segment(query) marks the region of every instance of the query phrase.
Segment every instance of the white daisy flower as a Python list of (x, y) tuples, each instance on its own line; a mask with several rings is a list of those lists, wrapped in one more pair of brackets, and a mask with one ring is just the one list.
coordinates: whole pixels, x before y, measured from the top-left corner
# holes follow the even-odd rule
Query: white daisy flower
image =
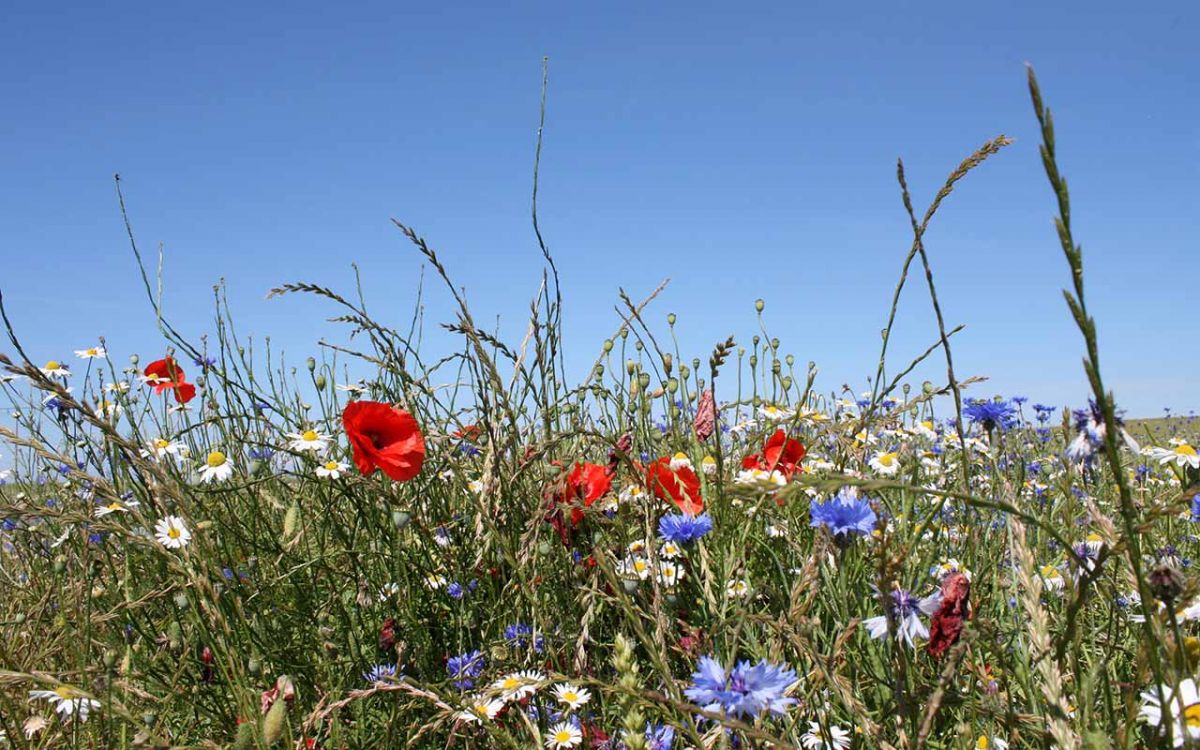
[(710, 477), (715, 475), (718, 467), (716, 459), (710, 455), (706, 455), (702, 460), (701, 465), (703, 474)]
[(556, 699), (570, 710), (575, 710), (588, 703), (591, 697), (590, 692), (585, 688), (579, 688), (568, 683), (560, 683), (554, 687), (553, 691)]
[(932, 420), (923, 420), (915, 423), (912, 428), (912, 432), (931, 441), (937, 438), (937, 434), (935, 424)]
[(1200, 455), (1194, 447), (1184, 440), (1172, 439), (1173, 448), (1150, 447), (1142, 452), (1149, 457), (1159, 461), (1160, 465), (1173, 464), (1180, 467), (1200, 468)]
[(135, 508), (139, 506), (139, 502), (131, 500), (127, 501), (116, 500), (106, 505), (96, 508), (96, 517), (103, 517), (113, 513), (124, 512), (129, 512), (130, 508)]
[(205, 482), (223, 481), (232, 476), (233, 471), (233, 467), (224, 453), (218, 451), (214, 451), (209, 453), (204, 464), (199, 469), (201, 480)]
[(634, 555), (627, 557), (616, 565), (616, 573), (626, 580), (645, 580), (650, 576), (651, 568), (649, 561), (643, 557)]
[(182, 518), (172, 515), (168, 515), (157, 522), (155, 526), (155, 536), (158, 542), (169, 549), (181, 549), (190, 542), (191, 534)]
[(494, 719), (505, 706), (504, 701), (483, 696), (475, 696), (470, 699), (468, 707), (457, 714), (458, 719), (472, 723), (478, 723), (485, 719), (490, 720)]
[(773, 422), (778, 422), (790, 419), (795, 413), (791, 410), (779, 407), (773, 404), (766, 404), (758, 408), (758, 414), (765, 420)]
[(636, 484), (632, 484), (627, 486), (619, 493), (619, 499), (621, 503), (629, 503), (643, 499), (645, 496), (645, 492), (644, 488)]
[(340, 478), (343, 472), (349, 469), (347, 465), (339, 461), (331, 460), (317, 466), (315, 470), (318, 477), (331, 479), (335, 480)]
[(657, 577), (660, 584), (667, 587), (671, 587), (675, 585), (685, 577), (684, 570), (673, 562), (669, 561), (664, 561), (659, 564)]
[(1010, 744), (1005, 740), (994, 736), (980, 735), (975, 746), (977, 750), (1008, 750)]
[(1171, 685), (1162, 685), (1160, 689), (1163, 697), (1163, 704), (1159, 700), (1159, 690), (1150, 690), (1142, 693), (1143, 704), (1138, 714), (1150, 725), (1161, 728), (1164, 716), (1163, 705), (1167, 706), (1172, 722), (1171, 732), (1174, 747), (1182, 747), (1186, 738), (1200, 739), (1200, 690), (1193, 679), (1189, 678), (1180, 682), (1177, 689)]
[(673, 559), (677, 558), (682, 554), (682, 550), (677, 543), (667, 540), (662, 543), (659, 550), (659, 556), (668, 559)]
[(669, 466), (673, 471), (677, 471), (682, 468), (692, 469), (693, 467), (691, 460), (684, 452), (676, 452), (671, 458), (669, 462)]
[(29, 691), (30, 700), (42, 699), (50, 701), (53, 705), (56, 712), (65, 720), (76, 716), (80, 722), (86, 722), (91, 710), (98, 709), (101, 705), (99, 701), (91, 698), (76, 688), (66, 685), (61, 685), (53, 690), (33, 690)]
[(781, 472), (777, 470), (770, 471), (754, 468), (740, 470), (733, 481), (736, 485), (771, 491), (787, 485), (787, 477)]
[(124, 393), (129, 391), (130, 387), (130, 383), (127, 381), (118, 381), (114, 382), (106, 383), (104, 387), (107, 392), (114, 393)]
[(102, 347), (93, 347), (85, 349), (73, 351), (78, 358), (85, 359), (102, 358), (106, 356), (106, 350)]
[(313, 430), (308, 430), (302, 433), (286, 433), (286, 436), (291, 439), (289, 443), (289, 448), (294, 451), (308, 451), (315, 452), (322, 451), (326, 449), (331, 439), (329, 436), (323, 435)]
[(895, 475), (898, 471), (900, 467), (899, 457), (897, 452), (878, 452), (869, 460), (869, 465), (873, 470), (882, 475), (888, 476)]
[(1057, 567), (1050, 565), (1045, 565), (1040, 568), (1038, 573), (1046, 589), (1050, 592), (1056, 594), (1061, 594), (1065, 586), (1065, 580), (1061, 572)]
[(169, 440), (164, 438), (158, 438), (150, 443), (147, 450), (142, 452), (144, 456), (152, 456), (157, 459), (161, 459), (167, 456), (180, 457), (186, 450), (185, 446), (181, 442)]
[(545, 676), (535, 671), (526, 671), (511, 673), (495, 681), (491, 687), (500, 694), (501, 699), (507, 702), (519, 701), (536, 693), (541, 683), (545, 681)]
[(830, 723), (824, 727), (817, 721), (809, 721), (809, 730), (801, 738), (801, 744), (805, 750), (847, 750), (851, 745), (852, 736), (849, 731)]
[(733, 579), (728, 582), (726, 588), (726, 595), (732, 598), (745, 598), (749, 596), (751, 592), (751, 587), (749, 583), (746, 579)]
[(55, 360), (50, 360), (41, 368), (39, 368), (44, 375), (48, 377), (68, 377), (72, 374), (67, 367)]
[(972, 572), (964, 566), (955, 558), (947, 558), (932, 567), (930, 571), (931, 576), (939, 581), (954, 573), (961, 573), (966, 577), (968, 581), (972, 581)]
[(347, 393), (360, 394), (366, 393), (368, 389), (365, 383), (361, 381), (357, 383), (349, 384), (338, 384), (335, 386), (336, 390)]
[(563, 748), (574, 748), (582, 743), (582, 734), (580, 729), (567, 722), (559, 722), (550, 727), (547, 732), (544, 745), (550, 750), (559, 750)]

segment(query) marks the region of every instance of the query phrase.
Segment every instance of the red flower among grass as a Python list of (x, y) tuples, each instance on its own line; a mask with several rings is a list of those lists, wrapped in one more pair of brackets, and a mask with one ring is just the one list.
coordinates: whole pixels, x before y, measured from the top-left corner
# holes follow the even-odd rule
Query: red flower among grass
[(647, 467), (646, 478), (647, 487), (659, 499), (673, 503), (682, 511), (690, 515), (696, 515), (702, 512), (704, 508), (699, 479), (691, 468), (683, 466), (673, 470), (670, 466), (670, 458), (664, 457), (653, 462)]
[(762, 454), (753, 454), (745, 457), (742, 463), (743, 469), (757, 469), (769, 472), (779, 470), (789, 481), (797, 469), (801, 461), (806, 454), (806, 448), (799, 440), (788, 438), (783, 430), (779, 428), (764, 444)]
[(408, 481), (420, 472), (425, 456), (423, 436), (413, 415), (384, 403), (364, 401), (353, 401), (344, 406), (343, 423), (353, 451), (354, 462), (363, 475), (370, 475), (377, 468), (394, 481)]
[[(567, 501), (580, 501), (584, 507), (589, 507), (611, 490), (612, 478), (606, 466), (588, 463), (577, 463), (568, 476), (567, 481)], [(577, 525), (583, 520), (584, 514), (582, 509), (575, 503), (571, 513), (571, 520), (573, 525)]]
[(171, 356), (151, 363), (146, 367), (143, 374), (146, 383), (154, 388), (155, 394), (159, 394), (167, 389), (171, 389), (178, 403), (185, 404), (192, 400), (196, 394), (196, 389), (194, 385), (186, 382), (184, 371)]

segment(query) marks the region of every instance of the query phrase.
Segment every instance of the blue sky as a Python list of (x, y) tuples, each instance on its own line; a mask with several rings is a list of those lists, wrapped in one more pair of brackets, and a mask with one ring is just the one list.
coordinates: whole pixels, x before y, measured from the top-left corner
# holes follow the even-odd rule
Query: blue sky
[[(1058, 126), (1060, 163), (1069, 180), (1107, 381), (1132, 416), (1199, 408), (1192, 281), (1200, 271), (1200, 130), (1197, 126), (1200, 14), (1192, 3), (1032, 3), (726, 4), (655, 2), (501, 4), (315, 3), (213, 5), (127, 2), (9, 5), (0, 33), (4, 114), (0, 119), (0, 289), (27, 348), (39, 359), (62, 358), (104, 335), (114, 356), (162, 352), (123, 232), (111, 177), (119, 171), (142, 248), (165, 247), (166, 314), (192, 336), (210, 331), (212, 284), (224, 278), (241, 332), (270, 337), (295, 363), (346, 333), (323, 320), (334, 311), (314, 300), (263, 298), (282, 281), (309, 280), (349, 291), (352, 260), (361, 266), (374, 314), (407, 325), (421, 263), (389, 218), (412, 224), (437, 248), (477, 315), (518, 340), (542, 269), (527, 214), (543, 54), (551, 58), (551, 78), (541, 193), (542, 226), (563, 274), (570, 367), (582, 371), (618, 322), (612, 307), (621, 286), (637, 297), (672, 278), (649, 318), (676, 312), (682, 347), (701, 357), (729, 333), (746, 340), (756, 329), (753, 301), (765, 297), (768, 327), (801, 362), (816, 360), (824, 389), (866, 384), (910, 233), (895, 181), (895, 159), (902, 156), (919, 210), (958, 161), (992, 136), (1005, 132), (1017, 142), (962, 182), (926, 237), (948, 323), (968, 326), (955, 340), (958, 371), (992, 377), (976, 394), (1019, 393), (1049, 403), (1080, 403), (1086, 395), (1081, 344), (1058, 291), (1069, 280), (1051, 225), (1054, 205), (1037, 156), (1038, 139), (1024, 83), (1024, 62), (1034, 63)], [(892, 349), (896, 368), (934, 341), (936, 332), (919, 276), (904, 297)], [(445, 293), (430, 286), (428, 321), (451, 320)], [(916, 377), (943, 377), (940, 363)]]

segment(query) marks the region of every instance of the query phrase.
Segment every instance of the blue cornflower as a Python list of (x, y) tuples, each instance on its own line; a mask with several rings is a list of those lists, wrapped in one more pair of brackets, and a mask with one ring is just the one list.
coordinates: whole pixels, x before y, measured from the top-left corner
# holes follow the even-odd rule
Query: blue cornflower
[(697, 540), (710, 532), (713, 527), (713, 522), (709, 514), (702, 514), (695, 516), (680, 513), (663, 516), (660, 520), (658, 526), (660, 539), (682, 544)]
[(374, 665), (370, 670), (363, 673), (363, 679), (370, 684), (394, 681), (400, 675), (396, 666), (384, 663)]
[(1006, 429), (1011, 427), (1015, 424), (1014, 409), (1010, 402), (1002, 400), (971, 400), (963, 407), (963, 413), (974, 423), (980, 424), (989, 432), (995, 428)]
[(1012, 396), (1010, 400), (1019, 406), (1022, 405), (1028, 401), (1028, 398), (1024, 396)]
[(451, 582), (447, 588), (447, 592), (450, 597), (457, 600), (462, 599), (465, 594), (463, 586), (457, 582)]
[(782, 715), (787, 707), (796, 703), (795, 699), (783, 696), (787, 689), (797, 682), (796, 673), (789, 668), (769, 664), (764, 660), (752, 666), (749, 661), (741, 661), (732, 669), (727, 672), (715, 659), (706, 656), (700, 658), (696, 671), (693, 675), (693, 686), (684, 691), (687, 697), (708, 711), (722, 710), (729, 715), (736, 717), (756, 717), (765, 712)]
[(544, 638), (539, 634), (535, 634), (532, 626), (522, 623), (515, 623), (505, 628), (504, 637), (509, 645), (519, 649), (527, 649), (532, 639), (532, 646), (535, 652), (540, 653), (544, 650)]
[(659, 724), (655, 725), (648, 722), (645, 731), (645, 737), (647, 744), (648, 750), (671, 750), (673, 745), (675, 731), (673, 727)]
[(1200, 522), (1200, 495), (1192, 497), (1191, 506), (1191, 520), (1194, 522)]
[(860, 496), (855, 488), (845, 488), (827, 501), (820, 502), (813, 498), (810, 504), (811, 527), (826, 526), (835, 537), (848, 538), (853, 535), (868, 535), (873, 532), (877, 521), (877, 517), (868, 500)]
[(479, 677), (485, 667), (486, 662), (478, 649), (448, 658), (447, 669), (449, 675), (453, 680), (452, 684), (461, 690), (471, 689), (475, 684), (474, 679)]
[(202, 356), (193, 358), (193, 364), (205, 370), (216, 365), (216, 359), (212, 357)]

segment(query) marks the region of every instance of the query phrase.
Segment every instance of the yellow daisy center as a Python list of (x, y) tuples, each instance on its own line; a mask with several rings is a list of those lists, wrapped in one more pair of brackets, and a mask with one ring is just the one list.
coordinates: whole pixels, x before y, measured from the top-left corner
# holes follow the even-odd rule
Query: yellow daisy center
[(329, 471), (333, 471), (338, 469), (339, 465), (337, 462), (331, 461), (325, 464), (325, 469)]
[(1187, 443), (1182, 443), (1174, 449), (1174, 452), (1179, 455), (1190, 456), (1194, 457), (1198, 455), (1196, 449)]
[(986, 750), (990, 747), (990, 743), (989, 739), (985, 736), (981, 735), (978, 739), (976, 745), (977, 750)]
[(896, 457), (896, 453), (883, 453), (879, 458), (879, 463), (883, 465), (888, 467), (892, 466), (895, 461)]
[(161, 438), (155, 441), (155, 446), (157, 449), (164, 450), (168, 448), (170, 444), (169, 441)]
[(172, 526), (168, 529), (167, 536), (172, 539), (176, 539), (180, 538), (181, 534), (180, 530), (176, 527)]
[(107, 509), (115, 511), (123, 509), (122, 503), (118, 502), (113, 502), (107, 506)]
[(60, 369), (60, 362), (52, 360), (47, 362), (44, 369), (51, 371), (54, 371)]
[(676, 460), (687, 460), (688, 458), (686, 454), (682, 452), (678, 452), (672, 457)]
[(555, 741), (558, 743), (565, 743), (569, 742), (572, 738), (572, 733), (567, 730), (559, 730), (555, 735)]
[(1195, 703), (1184, 708), (1183, 716), (1186, 724), (1189, 728), (1200, 728), (1200, 703)]
[(488, 706), (485, 704), (479, 704), (474, 707), (474, 711), (481, 716), (487, 717), (489, 713)]
[(55, 688), (54, 693), (60, 698), (66, 700), (72, 699), (76, 697), (74, 689), (68, 686), (63, 685)]
[(319, 436), (316, 432), (312, 430), (308, 430), (303, 433), (301, 437), (304, 441), (309, 442), (313, 442), (317, 441)]
[(1059, 570), (1052, 566), (1047, 565), (1042, 567), (1041, 573), (1044, 578), (1048, 578), (1053, 579), (1060, 576)]
[(562, 696), (563, 700), (569, 703), (572, 703), (578, 700), (578, 694), (572, 691), (565, 691)]
[(85, 355), (93, 357), (98, 356), (98, 349), (94, 348), (90, 348), (85, 350)]
[(216, 468), (226, 464), (226, 457), (221, 451), (213, 451), (208, 456), (206, 462), (209, 467)]

